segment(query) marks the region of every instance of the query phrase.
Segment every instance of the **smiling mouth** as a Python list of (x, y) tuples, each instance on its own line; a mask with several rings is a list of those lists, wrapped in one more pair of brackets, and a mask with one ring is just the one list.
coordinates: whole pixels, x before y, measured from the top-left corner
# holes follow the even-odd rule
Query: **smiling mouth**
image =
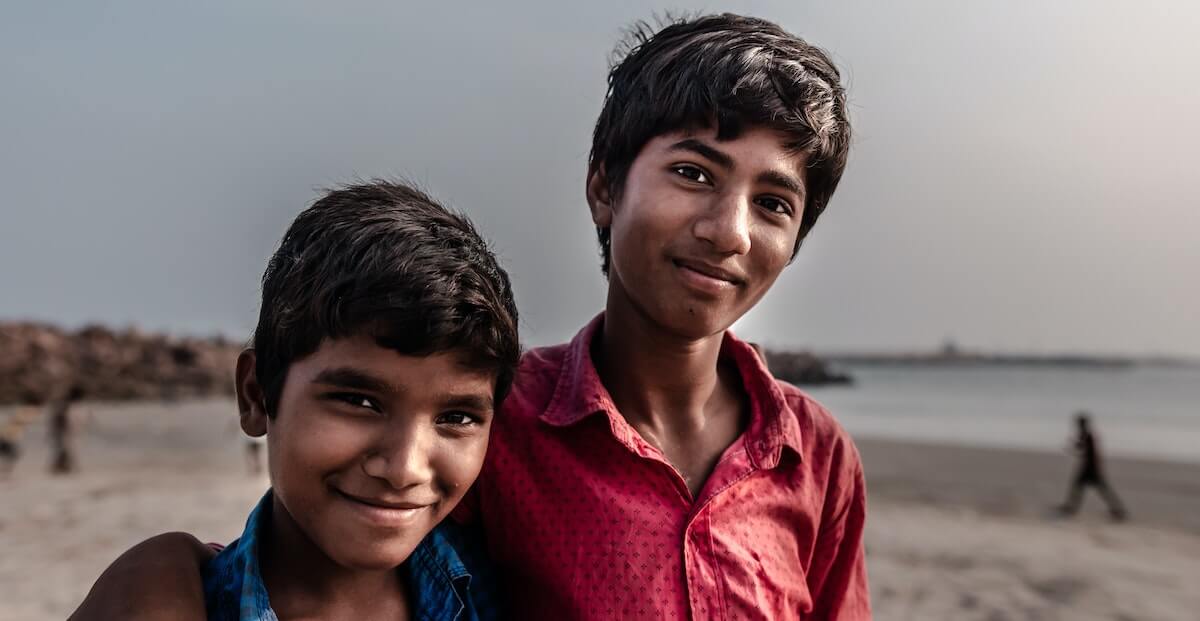
[(744, 281), (735, 275), (725, 270), (699, 262), (687, 260), (673, 259), (673, 263), (679, 270), (686, 284), (693, 288), (709, 293), (714, 293), (740, 286)]
[(416, 503), (405, 501), (398, 502), (355, 496), (337, 489), (332, 490), (340, 497), (352, 505), (356, 510), (370, 521), (379, 524), (392, 526), (409, 524), (433, 508), (433, 503)]

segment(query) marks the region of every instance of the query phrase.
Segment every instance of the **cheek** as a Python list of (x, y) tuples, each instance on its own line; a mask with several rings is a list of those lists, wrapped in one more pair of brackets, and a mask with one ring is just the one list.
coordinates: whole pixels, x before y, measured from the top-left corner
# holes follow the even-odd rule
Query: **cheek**
[(484, 433), (477, 437), (452, 439), (441, 442), (437, 445), (430, 459), (440, 487), (448, 497), (456, 500), (461, 497), (476, 479), (482, 467), (488, 444), (488, 435)]
[(277, 425), (268, 436), (269, 465), (273, 481), (285, 483), (287, 479), (296, 480), (298, 474), (310, 480), (313, 476), (319, 477), (343, 469), (352, 464), (367, 450), (365, 439), (369, 439), (370, 433), (362, 424), (324, 415), (309, 415), (299, 414), (293, 424)]
[(660, 253), (666, 248), (677, 244), (677, 237), (690, 235), (689, 213), (686, 205), (668, 195), (646, 194), (637, 203), (627, 202), (619, 206), (612, 228), (612, 252), (614, 261), (626, 264), (636, 272), (640, 273), (647, 267), (647, 261), (653, 261), (655, 253)]
[(789, 263), (797, 234), (797, 231), (787, 230), (775, 230), (764, 232), (752, 241), (752, 248), (756, 249), (754, 263), (761, 275), (769, 281), (773, 281)]

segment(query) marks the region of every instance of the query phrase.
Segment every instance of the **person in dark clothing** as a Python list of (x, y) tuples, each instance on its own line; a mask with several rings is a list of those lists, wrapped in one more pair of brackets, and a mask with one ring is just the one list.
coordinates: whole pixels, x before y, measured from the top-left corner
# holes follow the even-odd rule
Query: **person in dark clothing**
[(1096, 437), (1091, 428), (1089, 414), (1084, 410), (1075, 415), (1078, 433), (1074, 445), (1074, 450), (1080, 456), (1079, 466), (1065, 502), (1058, 510), (1064, 515), (1074, 515), (1079, 508), (1085, 487), (1093, 486), (1105, 501), (1114, 520), (1119, 521), (1126, 519), (1127, 513), (1122, 503), (1108, 482), (1103, 472), (1100, 453)]
[(85, 395), (82, 387), (76, 384), (71, 386), (62, 396), (51, 404), (49, 414), (49, 427), (51, 447), (53, 456), (50, 469), (53, 474), (68, 474), (76, 470), (77, 465), (74, 454), (74, 426), (71, 416), (71, 406)]
[(9, 433), (7, 428), (0, 432), (0, 477), (7, 477), (13, 469), (20, 455), (20, 447), (15, 437)]

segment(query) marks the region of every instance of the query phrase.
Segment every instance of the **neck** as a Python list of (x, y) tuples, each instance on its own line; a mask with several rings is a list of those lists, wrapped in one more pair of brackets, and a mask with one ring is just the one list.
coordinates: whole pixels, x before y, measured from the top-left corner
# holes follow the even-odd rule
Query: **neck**
[(609, 304), (601, 332), (593, 339), (592, 354), (600, 379), (612, 397), (617, 408), (632, 425), (671, 431), (697, 431), (703, 429), (708, 419), (707, 413), (729, 392), (729, 381), (736, 381), (736, 369), (719, 370), (718, 362), (724, 332), (697, 339), (669, 334), (631, 306)]
[(368, 610), (376, 612), (398, 606), (401, 611), (405, 609), (407, 597), (400, 573), (394, 568), (383, 570), (359, 570), (345, 567), (333, 561), (301, 530), (276, 495), (273, 503), (269, 529), (260, 543), (260, 570), (267, 588), (272, 608), (280, 618), (291, 618), (303, 615), (312, 616), (315, 610), (320, 618), (355, 618), (353, 611), (363, 606), (363, 602), (371, 603)]

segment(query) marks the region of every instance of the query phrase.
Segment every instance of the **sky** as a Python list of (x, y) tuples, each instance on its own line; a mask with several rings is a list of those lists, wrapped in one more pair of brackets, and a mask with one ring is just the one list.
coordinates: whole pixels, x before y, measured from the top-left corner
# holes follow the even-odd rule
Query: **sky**
[(608, 56), (626, 24), (668, 10), (741, 12), (766, 17), (830, 51), (848, 86), (855, 135), (849, 167), (832, 201), (798, 256), (764, 300), (734, 328), (739, 335), (772, 346), (844, 351), (928, 349), (951, 338), (964, 347), (1003, 351), (1200, 355), (1200, 157), (1200, 4), (1189, 2), (1040, 1), (627, 3), (605, 2), (406, 3), (379, 2), (84, 2), (5, 1), (0, 8), (0, 320), (29, 319), (76, 326), (94, 322), (196, 335), (248, 336), (255, 322), (261, 272), (289, 222), (327, 186), (356, 179), (404, 176), (471, 216), (492, 242), (514, 280), (525, 342), (533, 346), (566, 340), (603, 306), (605, 288), (583, 191), (591, 129), (603, 99)]

